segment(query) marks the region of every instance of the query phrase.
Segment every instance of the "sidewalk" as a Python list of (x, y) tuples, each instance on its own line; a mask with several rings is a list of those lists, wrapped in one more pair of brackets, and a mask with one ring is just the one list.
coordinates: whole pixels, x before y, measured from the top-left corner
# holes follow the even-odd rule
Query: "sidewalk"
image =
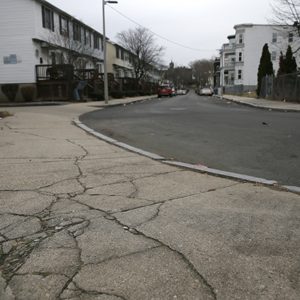
[[(34, 101), (32, 102), (0, 102), (0, 107), (8, 107), (39, 106), (48, 106), (67, 105), (73, 103), (73, 104), (77, 103), (82, 103), (82, 101), (77, 101), (79, 102), (73, 101), (74, 102), (66, 101)], [(158, 96), (154, 95), (150, 96), (146, 96), (140, 96), (127, 98), (117, 99), (110, 99), (107, 104), (103, 101), (90, 101), (87, 103), (92, 103), (100, 107), (111, 106), (117, 105), (124, 104), (124, 105), (136, 102), (147, 100), (152, 98), (156, 98)]]
[(229, 100), (243, 105), (246, 105), (258, 108), (281, 111), (300, 112), (300, 103), (294, 103), (279, 101), (275, 101), (263, 99), (251, 98), (238, 96), (230, 95), (225, 95), (227, 94), (223, 95), (223, 99)]
[[(81, 114), (99, 108), (104, 103), (91, 102), (70, 104), (62, 106), (19, 107), (5, 108), (15, 116), (0, 119), (0, 299), (76, 299), (80, 300), (159, 299), (299, 299), (300, 196), (277, 188), (226, 179), (186, 170), (130, 152), (95, 138), (74, 125), (72, 121)], [(111, 101), (109, 105), (121, 104)]]

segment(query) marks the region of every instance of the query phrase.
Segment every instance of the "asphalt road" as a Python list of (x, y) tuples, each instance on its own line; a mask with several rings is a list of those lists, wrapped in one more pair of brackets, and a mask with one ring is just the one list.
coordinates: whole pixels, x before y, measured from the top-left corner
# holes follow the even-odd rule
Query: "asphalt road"
[(296, 186), (300, 186), (300, 113), (267, 111), (239, 105), (212, 97), (201, 97), (192, 92), (187, 95), (147, 101), (130, 105), (110, 108), (85, 114), (81, 116), (80, 120), (87, 125), (97, 131), (138, 148), (161, 155), (169, 159), (195, 164), (199, 164), (218, 169), (275, 180), (282, 184)]

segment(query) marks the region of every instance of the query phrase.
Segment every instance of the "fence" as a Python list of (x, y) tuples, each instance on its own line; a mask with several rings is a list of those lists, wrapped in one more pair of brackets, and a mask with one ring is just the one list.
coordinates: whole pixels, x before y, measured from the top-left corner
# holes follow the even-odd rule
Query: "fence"
[(260, 97), (269, 98), (276, 100), (283, 100), (293, 102), (300, 102), (300, 72), (288, 74), (277, 76), (278, 77), (268, 76), (264, 77), (262, 81), (262, 86), (261, 90)]

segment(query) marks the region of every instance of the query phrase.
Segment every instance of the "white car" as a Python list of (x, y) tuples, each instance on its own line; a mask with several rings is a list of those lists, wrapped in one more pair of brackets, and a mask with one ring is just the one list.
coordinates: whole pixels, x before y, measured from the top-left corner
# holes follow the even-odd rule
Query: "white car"
[(212, 96), (213, 94), (213, 90), (210, 88), (204, 88), (200, 89), (199, 93), (200, 97), (201, 95), (208, 96)]
[(177, 95), (186, 95), (187, 94), (187, 90), (183, 89), (178, 89), (177, 91)]

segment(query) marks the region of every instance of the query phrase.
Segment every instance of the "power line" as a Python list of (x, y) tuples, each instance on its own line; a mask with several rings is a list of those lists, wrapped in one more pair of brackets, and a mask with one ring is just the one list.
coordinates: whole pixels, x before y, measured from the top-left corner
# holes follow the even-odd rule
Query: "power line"
[(109, 8), (113, 10), (120, 15), (131, 22), (141, 27), (145, 28), (154, 35), (168, 42), (181, 47), (187, 49), (194, 51), (202, 52), (203, 51), (214, 51), (215, 49), (214, 50), (210, 49), (201, 49), (190, 47), (169, 39), (161, 35), (156, 33), (150, 29), (142, 25), (124, 14), (118, 10), (113, 7), (109, 5), (107, 5)]

